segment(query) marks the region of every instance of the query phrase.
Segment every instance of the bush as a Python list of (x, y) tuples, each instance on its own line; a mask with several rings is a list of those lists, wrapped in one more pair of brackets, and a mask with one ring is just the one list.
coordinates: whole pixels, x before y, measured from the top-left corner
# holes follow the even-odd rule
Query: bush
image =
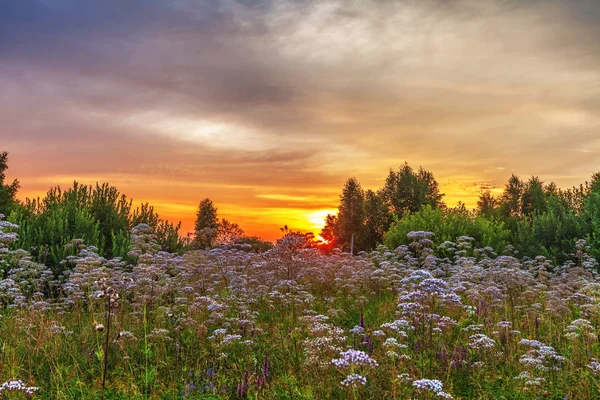
[(479, 216), (475, 217), (463, 208), (445, 210), (435, 209), (428, 205), (422, 208), (419, 212), (411, 214), (401, 219), (396, 218), (394, 223), (384, 237), (384, 244), (392, 249), (404, 244), (409, 244), (410, 240), (407, 236), (410, 231), (428, 231), (434, 233), (433, 242), (438, 245), (446, 241), (455, 241), (461, 236), (468, 236), (474, 238), (474, 247), (492, 247), (496, 252), (500, 252), (508, 245), (509, 231), (505, 229), (504, 224), (494, 219), (489, 219)]

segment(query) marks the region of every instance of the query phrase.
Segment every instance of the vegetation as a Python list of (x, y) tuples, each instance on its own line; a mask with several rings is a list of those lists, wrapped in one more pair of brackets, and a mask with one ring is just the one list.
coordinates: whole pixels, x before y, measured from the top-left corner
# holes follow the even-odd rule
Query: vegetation
[(444, 195), (439, 192), (438, 185), (432, 173), (422, 168), (415, 172), (406, 162), (396, 172), (390, 170), (384, 186), (376, 192), (370, 190), (364, 191), (356, 178), (351, 178), (347, 180), (340, 197), (340, 203), (337, 216), (327, 216), (325, 226), (321, 234), (332, 246), (347, 249), (354, 253), (355, 247), (359, 250), (372, 250), (383, 241), (384, 234), (389, 229), (394, 218), (399, 219), (411, 213), (418, 212), (422, 207), (427, 205), (434, 209), (443, 206), (441, 199)]
[(20, 187), (19, 181), (16, 179), (10, 184), (5, 183), (6, 177), (6, 172), (8, 168), (8, 154), (5, 150), (4, 152), (0, 152), (0, 214), (8, 215), (17, 202), (16, 197), (17, 192)]
[(433, 240), (436, 245), (440, 246), (447, 242), (452, 242), (463, 236), (471, 237), (477, 246), (490, 248), (497, 253), (501, 253), (507, 245), (510, 234), (502, 222), (480, 216), (474, 216), (462, 206), (452, 209), (443, 210), (426, 205), (420, 212), (409, 215), (402, 219), (395, 218), (395, 226), (386, 233), (384, 241), (389, 248), (396, 248), (401, 245), (410, 243), (409, 232), (421, 230), (435, 232)]
[(61, 273), (65, 264), (60, 262), (70, 255), (74, 255), (72, 247), (66, 246), (75, 239), (82, 239), (87, 245), (94, 246), (99, 254), (107, 258), (118, 257), (126, 257), (130, 247), (129, 231), (138, 224), (145, 223), (151, 226), (157, 235), (157, 242), (162, 250), (172, 252), (179, 252), (183, 250), (184, 241), (179, 235), (180, 224), (176, 225), (160, 218), (151, 205), (143, 204), (137, 209), (132, 209), (132, 201), (113, 187), (106, 183), (87, 186), (74, 182), (73, 187), (63, 190), (59, 186), (51, 188), (43, 199), (28, 199), (14, 207), (8, 219), (19, 226), (19, 240), (12, 246), (29, 250), (34, 260), (50, 266), (56, 274)]
[(434, 399), (591, 399), (600, 398), (600, 277), (595, 257), (600, 248), (600, 174), (578, 188), (563, 190), (532, 177), (527, 183), (512, 175), (500, 197), (482, 193), (477, 210), (445, 207), (432, 174), (420, 168), (416, 173), (407, 164), (390, 174), (383, 189), (364, 191), (356, 178), (348, 179), (342, 192), (338, 216), (328, 215), (322, 237), (331, 242), (327, 246), (317, 243), (313, 235), (282, 227), (282, 237), (274, 244), (246, 236), (237, 224), (218, 218), (217, 209), (208, 197), (199, 204), (194, 240), (187, 244), (178, 234), (179, 227), (161, 219), (147, 203), (133, 210), (131, 201), (108, 184), (50, 189), (45, 198), (16, 202), (17, 180), (6, 204), (10, 219), (0, 221), (0, 397), (53, 399), (152, 399), (175, 398), (206, 399)]
[(6, 278), (0, 281), (2, 361), (0, 367), (1, 392), (17, 398), (70, 399), (124, 398), (143, 399), (176, 398), (204, 399), (287, 398), (378, 399), (433, 398), (514, 399), (563, 398), (592, 399), (600, 397), (598, 324), (600, 295), (596, 261), (588, 255), (585, 241), (577, 242), (576, 251), (564, 265), (554, 265), (548, 258), (521, 259), (511, 256), (494, 256), (489, 250), (473, 248), (473, 238), (463, 237), (457, 242), (445, 244), (446, 257), (435, 257), (431, 232), (409, 232), (410, 243), (390, 252), (386, 247), (358, 256), (336, 252), (329, 256), (308, 245), (307, 237), (288, 231), (273, 249), (261, 254), (222, 248), (206, 251), (190, 251), (182, 255), (160, 252), (153, 229), (143, 223), (132, 230), (130, 265), (118, 259), (107, 260), (79, 241), (72, 243), (79, 253), (66, 259), (74, 267), (69, 275), (57, 280), (44, 265), (34, 262), (26, 251), (5, 249), (16, 240), (15, 225), (3, 221), (0, 235), (2, 267)]
[(197, 213), (197, 218), (195, 224), (194, 238), (192, 246), (197, 249), (210, 249), (217, 246), (225, 245), (229, 245), (246, 241), (244, 231), (238, 224), (223, 218), (219, 221), (218, 214), (218, 210), (209, 198), (206, 198), (200, 202)]
[[(518, 254), (532, 258), (540, 254), (559, 264), (565, 262), (575, 250), (577, 241), (583, 238), (591, 245), (591, 254), (595, 257), (600, 257), (600, 173), (593, 174), (591, 181), (567, 190), (561, 190), (553, 183), (545, 184), (537, 177), (531, 177), (526, 183), (514, 174), (509, 178), (501, 195), (495, 198), (489, 191), (481, 193), (476, 210), (469, 211), (463, 204), (451, 209), (444, 204), (433, 174), (420, 167), (417, 173), (405, 163), (397, 172), (390, 171), (385, 186), (376, 192), (369, 190), (365, 193), (356, 179), (352, 178), (347, 181), (342, 193), (338, 214), (327, 216), (321, 236), (335, 246), (346, 250), (350, 248), (350, 239), (355, 231), (357, 237), (354, 250), (371, 251), (383, 242), (392, 249), (402, 244), (407, 244), (407, 232), (422, 230), (433, 232), (436, 246), (446, 241), (455, 241), (461, 236), (473, 237), (476, 247), (491, 247), (494, 252), (500, 254), (506, 245), (511, 245)], [(356, 200), (351, 202), (347, 194), (349, 187), (357, 188)], [(349, 224), (348, 210), (352, 205), (354, 218)]]

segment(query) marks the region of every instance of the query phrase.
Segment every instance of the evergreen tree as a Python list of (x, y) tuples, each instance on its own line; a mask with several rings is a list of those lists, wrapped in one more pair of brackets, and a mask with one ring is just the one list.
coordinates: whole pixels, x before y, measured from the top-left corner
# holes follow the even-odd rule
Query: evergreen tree
[(356, 178), (349, 178), (346, 182), (340, 197), (340, 202), (338, 214), (338, 221), (339, 237), (342, 243), (349, 243), (351, 253), (353, 253), (356, 236), (360, 231), (363, 225), (364, 219), (364, 192), (360, 184)]
[(202, 249), (211, 248), (215, 242), (218, 233), (219, 223), (217, 216), (217, 209), (209, 198), (206, 198), (200, 202), (197, 213), (197, 218), (195, 224), (195, 233), (194, 246)]

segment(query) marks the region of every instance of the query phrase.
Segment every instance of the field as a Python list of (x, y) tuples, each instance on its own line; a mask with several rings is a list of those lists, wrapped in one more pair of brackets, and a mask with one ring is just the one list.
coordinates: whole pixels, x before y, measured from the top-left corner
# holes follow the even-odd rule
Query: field
[[(599, 397), (600, 351), (598, 328), (600, 290), (595, 261), (587, 255), (585, 241), (578, 242), (576, 254), (564, 266), (555, 266), (542, 257), (527, 259), (493, 254), (490, 249), (474, 249), (468, 236), (434, 249), (430, 232), (410, 232), (411, 244), (391, 251), (381, 246), (375, 252), (353, 256), (338, 252), (326, 255), (314, 249), (303, 249), (294, 235), (282, 239), (274, 249), (259, 254), (231, 248), (187, 252), (181, 256), (158, 251), (147, 225), (134, 228), (131, 256), (135, 263), (104, 259), (78, 241), (69, 245), (80, 247), (80, 253), (65, 260), (66, 274), (57, 280), (44, 266), (33, 262), (25, 251), (2, 248), (2, 264), (7, 276), (0, 283), (2, 314), (0, 321), (0, 379), (5, 382), (0, 391), (6, 398), (155, 399), (169, 398), (212, 399), (409, 399), (458, 398), (487, 399), (591, 399)], [(9, 223), (3, 222), (0, 238), (5, 245), (16, 239)]]

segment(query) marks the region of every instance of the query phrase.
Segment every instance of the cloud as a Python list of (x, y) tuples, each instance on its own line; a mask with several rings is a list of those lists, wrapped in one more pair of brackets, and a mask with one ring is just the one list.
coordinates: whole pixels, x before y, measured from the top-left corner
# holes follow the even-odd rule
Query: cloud
[(35, 192), (56, 178), (80, 177), (102, 180), (111, 177), (145, 199), (188, 206), (206, 195), (231, 206), (247, 204), (246, 214), (260, 209), (297, 211), (293, 197), (307, 198), (325, 190), (314, 203), (314, 211), (331, 208), (346, 177), (357, 176), (366, 187), (379, 188), (388, 170), (408, 161), (414, 167), (421, 165), (435, 173), (450, 203), (461, 199), (471, 205), (479, 192), (472, 182), (484, 182), (486, 187), (501, 187), (511, 172), (527, 176), (536, 174), (565, 186), (582, 182), (598, 167), (593, 153), (599, 151), (600, 92), (599, 3), (595, 1), (401, 0), (350, 2), (339, 0), (197, 1), (127, 1), (25, 0), (17, 2), (0, 2), (0, 131), (2, 146), (11, 152), (11, 171), (18, 172), (25, 189), (36, 178)]

